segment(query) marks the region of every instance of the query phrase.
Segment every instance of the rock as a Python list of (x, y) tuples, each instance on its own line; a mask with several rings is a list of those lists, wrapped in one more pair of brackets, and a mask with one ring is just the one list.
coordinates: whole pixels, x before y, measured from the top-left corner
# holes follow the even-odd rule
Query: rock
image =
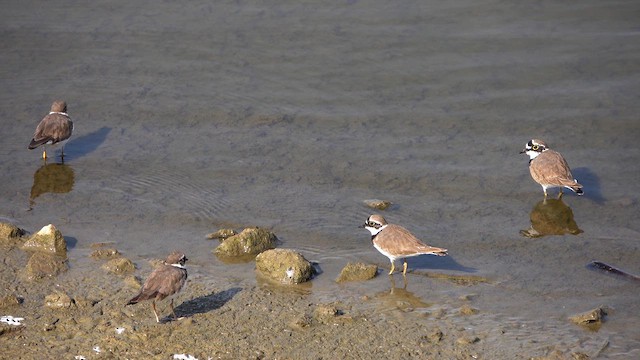
[(25, 270), (27, 279), (32, 280), (37, 280), (48, 277), (53, 277), (69, 269), (68, 266), (66, 256), (60, 256), (53, 254), (42, 252), (35, 252), (28, 261)]
[(45, 296), (45, 306), (52, 309), (67, 309), (75, 306), (75, 301), (65, 294), (60, 292), (56, 292), (56, 293)]
[(308, 281), (315, 272), (310, 262), (297, 252), (289, 249), (272, 249), (260, 253), (256, 258), (256, 267), (257, 271), (266, 277), (277, 281), (284, 284), (296, 284)]
[(18, 242), (25, 233), (24, 230), (12, 224), (8, 223), (0, 223), (0, 244), (12, 245)]
[(20, 299), (14, 295), (6, 295), (2, 297), (0, 297), (0, 309), (2, 309), (20, 305), (21, 303), (21, 299)]
[(339, 283), (351, 281), (363, 281), (373, 279), (377, 274), (378, 269), (377, 265), (369, 265), (362, 263), (348, 263), (342, 270), (340, 274), (336, 280)]
[(110, 260), (101, 266), (103, 269), (110, 273), (121, 275), (134, 272), (135, 270), (135, 265), (128, 259), (124, 257), (121, 257)]
[(437, 344), (441, 342), (444, 336), (443, 332), (439, 329), (435, 329), (430, 333), (426, 335), (425, 335), (421, 338), (426, 341), (433, 344)]
[(53, 224), (49, 224), (33, 235), (22, 245), (21, 249), (28, 251), (40, 251), (55, 254), (61, 256), (66, 256), (67, 247), (66, 242), (61, 233)]
[(211, 233), (206, 236), (207, 239), (217, 239), (221, 241), (223, 241), (232, 236), (237, 235), (237, 232), (232, 229), (221, 229), (217, 231), (212, 233)]
[(109, 248), (101, 248), (94, 250), (91, 254), (91, 258), (102, 259), (106, 259), (118, 257), (120, 256), (120, 254), (117, 249)]
[(480, 338), (476, 336), (470, 335), (472, 336), (465, 336), (461, 337), (456, 340), (456, 343), (460, 345), (468, 345), (476, 343), (480, 341)]
[(385, 210), (390, 206), (393, 204), (389, 201), (377, 199), (368, 199), (363, 201), (367, 206), (373, 209), (381, 210)]
[(469, 315), (473, 315), (479, 313), (479, 310), (468, 305), (468, 304), (464, 304), (459, 310), (459, 313), (462, 315), (468, 316)]
[(604, 319), (604, 316), (608, 314), (603, 307), (597, 307), (597, 308), (590, 310), (586, 312), (577, 314), (569, 318), (573, 323), (590, 328), (596, 330), (600, 327)]
[(248, 255), (256, 255), (266, 250), (275, 248), (277, 237), (272, 233), (266, 230), (259, 228), (246, 228), (239, 234), (230, 237), (223, 241), (215, 250), (215, 254), (219, 256), (234, 257), (238, 257)]
[(338, 310), (336, 306), (329, 304), (320, 304), (315, 308), (313, 316), (314, 320), (320, 323), (325, 324), (329, 324), (333, 323), (334, 319), (340, 315), (340, 311)]

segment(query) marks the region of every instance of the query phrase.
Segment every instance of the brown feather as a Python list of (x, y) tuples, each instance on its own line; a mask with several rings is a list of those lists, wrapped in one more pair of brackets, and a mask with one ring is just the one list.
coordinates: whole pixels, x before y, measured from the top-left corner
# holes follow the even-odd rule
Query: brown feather
[(575, 180), (572, 175), (568, 164), (561, 154), (552, 150), (546, 150), (531, 161), (529, 167), (532, 178), (538, 183), (542, 185), (563, 186), (568, 186), (574, 188), (582, 188), (582, 185)]
[(374, 237), (373, 241), (375, 245), (398, 258), (415, 256), (425, 254), (431, 254), (440, 256), (444, 256), (447, 254), (447, 250), (442, 248), (434, 247), (425, 244), (417, 238), (406, 229), (401, 226), (393, 224), (388, 224), (385, 228)]

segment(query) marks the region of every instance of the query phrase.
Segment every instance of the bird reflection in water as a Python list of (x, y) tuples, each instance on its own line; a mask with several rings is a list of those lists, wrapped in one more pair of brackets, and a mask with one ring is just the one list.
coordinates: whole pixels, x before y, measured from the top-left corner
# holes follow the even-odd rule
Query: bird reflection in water
[(432, 306), (432, 304), (426, 302), (407, 290), (407, 278), (403, 276), (403, 281), (402, 288), (396, 287), (396, 281), (394, 277), (389, 277), (391, 283), (390, 290), (379, 293), (376, 297), (381, 303), (383, 310), (401, 310), (405, 311), (413, 309), (423, 309)]
[(46, 163), (35, 172), (29, 200), (30, 208), (32, 208), (35, 203), (35, 199), (41, 195), (47, 193), (67, 193), (71, 191), (73, 187), (75, 179), (74, 170), (69, 166), (62, 163), (56, 163), (48, 164)]
[(562, 201), (562, 196), (557, 199), (553, 199), (549, 198), (542, 200), (536, 204), (531, 211), (530, 216), (531, 226), (529, 229), (520, 231), (520, 235), (530, 238), (535, 238), (550, 235), (562, 235), (569, 234), (576, 235), (584, 232), (578, 226), (574, 218), (573, 212), (569, 206)]

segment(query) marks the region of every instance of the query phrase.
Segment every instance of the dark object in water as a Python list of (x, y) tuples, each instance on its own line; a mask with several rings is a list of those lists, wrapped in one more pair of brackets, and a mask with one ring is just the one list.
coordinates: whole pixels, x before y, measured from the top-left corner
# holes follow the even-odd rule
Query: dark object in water
[(640, 282), (640, 276), (630, 274), (622, 270), (616, 268), (612, 266), (599, 261), (593, 261), (587, 265), (587, 267), (596, 270), (601, 270), (627, 278)]

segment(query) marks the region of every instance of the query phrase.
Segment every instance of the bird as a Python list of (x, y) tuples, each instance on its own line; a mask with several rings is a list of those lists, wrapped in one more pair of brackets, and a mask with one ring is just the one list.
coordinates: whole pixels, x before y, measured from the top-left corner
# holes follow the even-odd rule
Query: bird
[(561, 154), (549, 148), (546, 143), (538, 139), (532, 139), (526, 144), (524, 149), (520, 153), (525, 153), (530, 157), (529, 164), (530, 173), (533, 180), (542, 186), (545, 199), (549, 188), (560, 188), (560, 192), (559, 197), (562, 197), (562, 188), (568, 188), (579, 195), (583, 195), (583, 186), (572, 176), (570, 168), (567, 162)]
[[(145, 281), (138, 295), (132, 298), (126, 305), (132, 305), (144, 300), (152, 299), (152, 308), (157, 322), (160, 322), (156, 307), (156, 301), (160, 301), (180, 291), (187, 279), (187, 271), (185, 265), (187, 259), (184, 253), (177, 251), (173, 251), (166, 259), (163, 264), (154, 270)], [(173, 319), (177, 319), (173, 305), (173, 298), (170, 303)]]
[(371, 239), (374, 247), (381, 253), (390, 259), (391, 265), (391, 269), (388, 275), (392, 275), (395, 269), (395, 260), (399, 259), (403, 259), (403, 275), (406, 275), (407, 267), (407, 262), (405, 258), (426, 254), (441, 256), (447, 256), (447, 249), (429, 246), (425, 244), (403, 227), (395, 224), (388, 224), (386, 220), (381, 215), (373, 214), (368, 218), (364, 224), (360, 226), (366, 228), (372, 235)]
[(44, 117), (37, 126), (32, 139), (27, 149), (34, 149), (42, 145), (43, 145), (43, 153), (42, 158), (45, 159), (47, 158), (45, 145), (53, 145), (59, 143), (62, 145), (62, 158), (64, 161), (64, 145), (73, 133), (73, 123), (67, 113), (67, 105), (65, 101), (57, 100), (52, 103), (49, 114)]

